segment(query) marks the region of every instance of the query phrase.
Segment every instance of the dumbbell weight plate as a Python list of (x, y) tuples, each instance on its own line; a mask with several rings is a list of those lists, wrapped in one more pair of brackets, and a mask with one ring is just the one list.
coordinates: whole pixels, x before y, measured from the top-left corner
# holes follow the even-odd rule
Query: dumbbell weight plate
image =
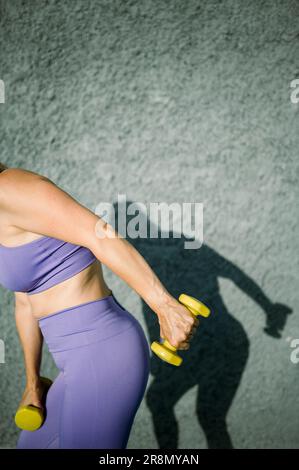
[(185, 294), (181, 294), (179, 297), (179, 302), (181, 303), (189, 309), (193, 315), (199, 315), (205, 317), (205, 318), (209, 317), (209, 316), (211, 312), (209, 308), (204, 304), (193, 297), (189, 296)]

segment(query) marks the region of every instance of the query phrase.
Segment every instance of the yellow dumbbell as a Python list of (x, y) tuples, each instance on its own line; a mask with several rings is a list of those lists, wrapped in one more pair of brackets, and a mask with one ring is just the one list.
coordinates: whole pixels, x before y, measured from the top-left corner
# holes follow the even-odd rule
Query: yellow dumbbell
[[(42, 409), (36, 406), (32, 405), (25, 406), (20, 406), (15, 415), (15, 423), (20, 429), (30, 431), (34, 431), (41, 427), (43, 423), (44, 419), (44, 414)], [(45, 377), (40, 377), (40, 379), (43, 383), (45, 385), (45, 389), (43, 395), (43, 402), (48, 391), (48, 390), (52, 384), (51, 380)]]
[[(160, 342), (156, 342), (156, 341), (151, 344), (151, 349), (159, 358), (168, 363), (175, 366), (180, 366), (182, 362), (182, 358), (176, 353), (177, 349), (173, 346), (165, 339)], [(199, 315), (204, 317), (208, 317), (211, 312), (209, 308), (201, 302), (194, 298), (185, 294), (181, 294), (178, 301), (188, 308), (191, 313), (195, 316)]]

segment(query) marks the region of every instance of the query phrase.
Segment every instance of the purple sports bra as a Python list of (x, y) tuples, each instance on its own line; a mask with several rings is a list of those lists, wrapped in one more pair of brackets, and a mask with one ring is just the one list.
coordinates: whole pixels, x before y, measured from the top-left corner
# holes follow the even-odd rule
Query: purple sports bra
[(97, 259), (91, 251), (87, 248), (82, 246), (76, 245), (48, 236), (43, 236), (30, 242), (14, 247), (7, 247), (0, 244), (0, 284), (7, 289), (18, 292), (25, 292), (30, 295), (43, 291), (69, 278), (78, 273), (91, 264)]

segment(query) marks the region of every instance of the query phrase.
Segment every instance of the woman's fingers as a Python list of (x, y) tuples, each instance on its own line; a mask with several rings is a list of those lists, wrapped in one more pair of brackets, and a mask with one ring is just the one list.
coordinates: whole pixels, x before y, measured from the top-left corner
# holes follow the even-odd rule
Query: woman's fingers
[(172, 315), (159, 316), (160, 330), (160, 337), (163, 339), (167, 338), (170, 344), (177, 349), (189, 349), (190, 346), (189, 343), (193, 338), (195, 334), (200, 321), (196, 316), (191, 314), (186, 308), (179, 304), (177, 307), (178, 312), (174, 310), (174, 314)]
[(177, 349), (182, 350), (188, 350), (190, 348), (190, 344), (187, 342), (183, 342), (185, 343), (181, 343)]
[(189, 333), (186, 337), (186, 339), (182, 342), (180, 344), (178, 348), (179, 349), (189, 349), (190, 346), (189, 343), (193, 338), (196, 332), (198, 324), (199, 324), (198, 320), (197, 319), (197, 324), (192, 327)]
[(188, 335), (187, 336), (188, 340), (191, 338), (193, 338), (197, 330), (197, 326), (193, 326)]

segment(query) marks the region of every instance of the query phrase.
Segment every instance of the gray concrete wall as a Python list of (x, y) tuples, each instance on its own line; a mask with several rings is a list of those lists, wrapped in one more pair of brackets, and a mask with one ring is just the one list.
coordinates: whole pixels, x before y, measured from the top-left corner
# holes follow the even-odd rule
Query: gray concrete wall
[[(92, 210), (102, 201), (116, 202), (118, 194), (125, 194), (130, 201), (204, 202), (204, 246), (198, 251), (183, 250), (183, 239), (133, 241), (171, 292), (176, 295), (183, 291), (209, 302), (215, 315), (199, 329), (181, 369), (175, 369), (153, 358), (151, 375), (146, 396), (137, 414), (128, 447), (143, 448), (171, 447), (186, 448), (227, 447), (248, 448), (299, 448), (299, 365), (290, 361), (290, 338), (299, 338), (298, 313), (298, 130), (299, 106), (290, 102), (290, 81), (298, 77), (298, 1), (224, 1), (85, 1), (31, 1), (1, 0), (0, 5), (0, 78), (5, 81), (6, 103), (0, 105), (0, 160), (11, 166), (19, 166), (45, 174)], [(6, 344), (5, 364), (0, 364), (0, 447), (15, 447), (18, 432), (13, 423), (13, 416), (25, 382), (22, 356), (13, 318), (13, 294), (1, 288), (0, 317), (0, 336)], [(121, 301), (141, 322), (150, 341), (158, 336), (157, 321), (138, 296), (105, 268), (107, 279)], [(57, 372), (46, 349), (41, 371), (54, 379)], [(285, 324), (280, 338), (274, 337), (279, 325)], [(269, 335), (264, 330), (268, 317), (270, 324)]]

